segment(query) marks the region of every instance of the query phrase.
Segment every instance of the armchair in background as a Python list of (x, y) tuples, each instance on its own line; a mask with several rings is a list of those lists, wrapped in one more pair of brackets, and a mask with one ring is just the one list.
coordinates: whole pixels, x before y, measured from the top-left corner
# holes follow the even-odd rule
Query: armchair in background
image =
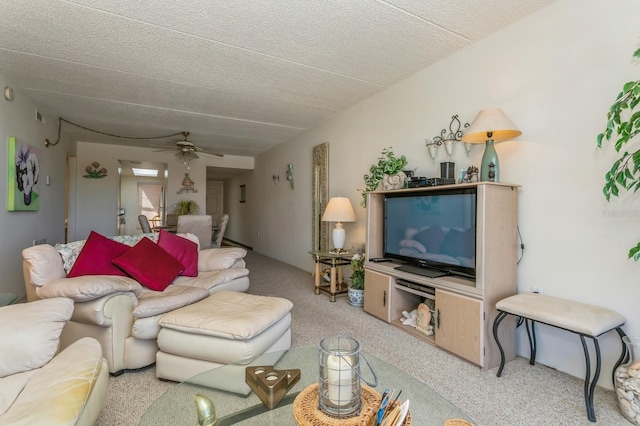
[(138, 218), (139, 224), (140, 222), (141, 229), (143, 233), (151, 233), (151, 227), (147, 217), (144, 215), (139, 215)]
[(199, 240), (200, 250), (206, 249), (211, 247), (212, 239), (212, 217), (209, 215), (179, 215), (177, 223), (177, 233), (191, 233), (196, 235)]
[(229, 214), (222, 214), (219, 219), (217, 223), (217, 228), (213, 234), (212, 247), (221, 247), (222, 240), (226, 229), (229, 218)]

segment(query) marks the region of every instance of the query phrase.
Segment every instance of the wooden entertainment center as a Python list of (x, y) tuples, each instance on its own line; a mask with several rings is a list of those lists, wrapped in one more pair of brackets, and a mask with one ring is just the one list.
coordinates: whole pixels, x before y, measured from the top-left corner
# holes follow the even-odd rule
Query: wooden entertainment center
[[(376, 317), (394, 325), (422, 340), (442, 348), (483, 368), (497, 367), (500, 363), (500, 354), (492, 333), (492, 323), (497, 314), (495, 305), (499, 300), (515, 294), (517, 289), (516, 265), (517, 259), (517, 208), (518, 186), (504, 183), (480, 182), (467, 184), (447, 185), (405, 189), (393, 191), (374, 191), (367, 194), (367, 239), (366, 246), (364, 311)], [(396, 261), (375, 263), (368, 260), (384, 257), (384, 200), (387, 193), (401, 191), (433, 194), (447, 189), (477, 186), (476, 209), (476, 280), (453, 275), (431, 278), (394, 269), (401, 263)], [(434, 335), (428, 336), (400, 322), (403, 311), (411, 311), (427, 298), (435, 300), (434, 325)], [(500, 327), (500, 340), (503, 345), (507, 362), (515, 357), (515, 319), (505, 320)], [(416, 288), (420, 286), (429, 286), (428, 292)], [(413, 289), (406, 286), (407, 282), (416, 285)], [(405, 285), (398, 284), (397, 280), (403, 280)]]

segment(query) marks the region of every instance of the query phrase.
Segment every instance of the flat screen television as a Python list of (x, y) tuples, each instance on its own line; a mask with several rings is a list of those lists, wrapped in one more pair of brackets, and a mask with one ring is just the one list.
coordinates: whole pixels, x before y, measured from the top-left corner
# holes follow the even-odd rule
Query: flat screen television
[(398, 260), (404, 262), (398, 269), (431, 277), (447, 275), (458, 275), (474, 279), (476, 275), (476, 187), (469, 187), (417, 192), (401, 192), (385, 194), (384, 205), (384, 257)]

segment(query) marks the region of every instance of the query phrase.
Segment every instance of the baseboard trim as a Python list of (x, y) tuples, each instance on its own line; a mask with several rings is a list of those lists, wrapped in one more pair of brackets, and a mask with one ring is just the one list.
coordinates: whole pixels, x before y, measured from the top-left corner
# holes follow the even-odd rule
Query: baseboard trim
[(224, 237), (222, 242), (224, 246), (225, 243), (229, 245), (236, 246), (252, 251), (253, 249), (252, 247), (235, 241), (225, 238)]

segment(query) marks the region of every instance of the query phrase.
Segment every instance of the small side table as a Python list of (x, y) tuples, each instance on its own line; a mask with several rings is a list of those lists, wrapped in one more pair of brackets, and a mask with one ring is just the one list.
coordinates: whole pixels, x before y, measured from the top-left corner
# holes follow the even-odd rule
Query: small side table
[[(330, 295), (330, 301), (335, 303), (337, 294), (342, 294), (348, 291), (346, 283), (343, 282), (342, 266), (350, 264), (351, 258), (353, 254), (347, 251), (338, 253), (327, 251), (308, 251), (314, 257), (315, 263), (315, 294), (318, 295), (322, 290)], [(330, 265), (331, 269), (330, 276), (330, 284), (322, 284), (322, 279), (321, 264)]]

